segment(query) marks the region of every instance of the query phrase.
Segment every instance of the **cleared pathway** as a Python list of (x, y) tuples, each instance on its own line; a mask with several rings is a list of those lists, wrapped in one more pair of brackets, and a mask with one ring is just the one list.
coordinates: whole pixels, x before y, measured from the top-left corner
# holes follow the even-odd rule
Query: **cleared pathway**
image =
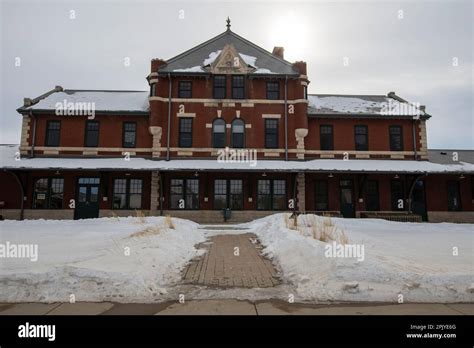
[(262, 247), (259, 242), (256, 235), (251, 233), (233, 234), (228, 234), (234, 230), (238, 230), (243, 233), (242, 228), (234, 228), (230, 226), (222, 227), (202, 227), (212, 232), (213, 236), (206, 241), (198, 246), (208, 250), (205, 254), (191, 261), (185, 269), (183, 273), (183, 279), (185, 284), (203, 285), (223, 288), (234, 287), (259, 288), (272, 287), (280, 283), (277, 273), (270, 260), (261, 255), (261, 251)]

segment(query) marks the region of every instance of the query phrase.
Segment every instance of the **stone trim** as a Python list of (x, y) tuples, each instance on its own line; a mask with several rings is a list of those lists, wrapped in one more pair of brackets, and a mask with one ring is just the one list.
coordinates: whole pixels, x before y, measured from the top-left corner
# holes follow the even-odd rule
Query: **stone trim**
[(158, 78), (154, 78), (149, 80), (149, 85), (155, 84), (158, 83)]
[[(249, 104), (285, 104), (284, 100), (253, 99), (248, 99), (244, 100), (238, 99), (218, 99), (196, 98), (171, 98), (171, 102), (180, 104), (185, 103), (229, 103), (240, 104), (246, 107), (254, 106)], [(150, 101), (159, 101), (169, 103), (169, 98), (165, 97), (155, 96), (151, 96), (147, 99)], [(298, 103), (308, 104), (308, 100), (304, 99), (293, 99), (287, 101), (287, 104), (300, 104)]]
[(192, 156), (193, 154), (193, 152), (191, 151), (178, 151), (177, 154), (179, 156)]
[(153, 171), (151, 174), (151, 180), (150, 201), (150, 211), (155, 213), (158, 209), (160, 205), (159, 199), (160, 181), (159, 171)]
[(305, 190), (306, 192), (305, 185), (305, 174), (303, 173), (298, 173), (297, 176), (297, 203), (297, 207), (299, 211), (305, 211)]
[(267, 119), (279, 119), (281, 118), (281, 114), (262, 114), (262, 118)]
[(194, 118), (196, 117), (196, 113), (177, 113), (177, 115), (176, 113), (177, 117), (190, 117)]
[(161, 148), (161, 147), (162, 127), (156, 126), (150, 126), (149, 129), (150, 134), (153, 136), (153, 141), (152, 146), (153, 150), (152, 155), (153, 159), (161, 156), (161, 152), (157, 149)]
[(246, 122), (245, 127), (247, 129), (248, 129), (252, 128), (252, 124), (247, 124)]
[(356, 154), (356, 158), (363, 159), (369, 159), (370, 157), (370, 155), (368, 154)]
[(264, 152), (264, 156), (267, 157), (279, 157), (280, 155), (280, 153), (276, 152)]
[(205, 102), (204, 105), (206, 107), (218, 107), (219, 105), (218, 103), (214, 102)]

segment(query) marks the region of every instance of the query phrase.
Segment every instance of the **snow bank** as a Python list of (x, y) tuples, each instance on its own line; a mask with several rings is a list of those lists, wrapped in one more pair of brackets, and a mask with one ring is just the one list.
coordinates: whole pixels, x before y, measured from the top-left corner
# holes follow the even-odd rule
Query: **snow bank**
[[(172, 285), (180, 280), (180, 271), (189, 260), (202, 252), (195, 249), (194, 245), (204, 240), (197, 228), (198, 224), (185, 220), (173, 218), (175, 229), (169, 229), (164, 217), (149, 217), (144, 219), (130, 218), (107, 218), (73, 221), (38, 220), (30, 221), (0, 221), (0, 243), (37, 244), (39, 251), (38, 262), (32, 262), (28, 259), (0, 258), (0, 302), (18, 302), (39, 301), (44, 302), (61, 301), (68, 302), (72, 293), (77, 301), (85, 301), (150, 302), (158, 300), (160, 295), (166, 292), (165, 287)], [(130, 236), (145, 229), (150, 229), (142, 236)]]
[[(347, 235), (350, 245), (356, 244), (364, 246), (364, 261), (359, 261), (355, 258), (329, 258), (325, 256), (325, 247), (329, 244), (312, 238), (312, 224), (325, 218), (310, 215), (300, 216), (297, 230), (286, 228), (285, 214), (278, 214), (247, 224), (259, 237), (265, 247), (264, 252), (281, 267), (284, 279), (295, 285), (297, 293), (295, 300), (330, 301), (376, 301), (397, 302), (401, 293), (405, 302), (473, 302), (474, 294), (469, 290), (474, 279), (473, 272), (473, 224), (451, 224), (403, 223), (372, 219), (346, 219), (332, 218), (332, 224)], [(458, 247), (458, 256), (453, 255), (453, 247)]]

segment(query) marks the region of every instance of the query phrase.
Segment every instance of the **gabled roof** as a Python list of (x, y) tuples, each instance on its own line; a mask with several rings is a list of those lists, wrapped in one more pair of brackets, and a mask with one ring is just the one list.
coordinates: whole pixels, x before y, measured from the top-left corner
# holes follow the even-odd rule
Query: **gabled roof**
[(148, 100), (149, 92), (145, 91), (108, 90), (77, 90), (65, 89), (46, 94), (43, 98), (40, 97), (33, 100), (33, 105), (20, 107), (17, 111), (23, 113), (33, 109), (36, 112), (48, 112), (56, 110), (57, 103), (64, 105), (64, 103), (94, 103), (94, 111), (101, 113), (121, 113), (148, 114), (149, 110), (149, 104)]
[(356, 116), (397, 117), (404, 117), (411, 118), (416, 117), (427, 118), (431, 117), (424, 110), (422, 106), (409, 102), (399, 97), (392, 92), (387, 95), (347, 95), (325, 94), (314, 94), (308, 95), (308, 116), (348, 116), (352, 117)]
[(158, 70), (159, 73), (182, 73), (206, 74), (208, 73), (202, 68), (212, 63), (219, 55), (226, 45), (232, 45), (237, 51), (245, 62), (255, 68), (254, 74), (263, 75), (269, 74), (276, 75), (293, 75), (298, 76), (299, 72), (294, 69), (291, 63), (276, 56), (233, 32), (229, 29), (217, 36), (168, 60), (166, 65), (161, 66)]

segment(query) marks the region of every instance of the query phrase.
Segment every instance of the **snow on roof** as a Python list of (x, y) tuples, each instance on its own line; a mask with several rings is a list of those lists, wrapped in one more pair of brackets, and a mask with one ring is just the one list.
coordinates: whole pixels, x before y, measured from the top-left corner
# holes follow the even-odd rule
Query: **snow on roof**
[(68, 103), (94, 103), (94, 110), (108, 112), (149, 112), (149, 104), (148, 100), (149, 92), (145, 91), (127, 91), (83, 90), (66, 90), (59, 92), (55, 92), (31, 106), (23, 108), (25, 110), (56, 110), (58, 105)]
[(474, 173), (474, 164), (463, 162), (455, 164), (442, 164), (425, 161), (401, 160), (354, 160), (322, 159), (303, 161), (259, 160), (254, 167), (249, 163), (242, 162), (238, 163), (225, 163), (212, 160), (187, 159), (166, 161), (162, 160), (153, 160), (142, 158), (130, 158), (129, 162), (121, 158), (49, 158), (43, 157), (15, 159), (15, 154), (18, 150), (18, 145), (1, 145), (0, 150), (0, 169), (49, 169), (54, 170), (58, 169), (71, 170), (89, 169), (106, 170), (148, 170), (177, 171), (181, 170), (198, 171), (216, 170), (225, 171), (274, 171), (313, 172), (317, 171), (332, 172), (363, 172), (408, 173)]
[(332, 115), (337, 114), (358, 115), (410, 116), (419, 116), (425, 114), (418, 104), (401, 101), (388, 96), (380, 95), (322, 95), (308, 95), (308, 115)]

